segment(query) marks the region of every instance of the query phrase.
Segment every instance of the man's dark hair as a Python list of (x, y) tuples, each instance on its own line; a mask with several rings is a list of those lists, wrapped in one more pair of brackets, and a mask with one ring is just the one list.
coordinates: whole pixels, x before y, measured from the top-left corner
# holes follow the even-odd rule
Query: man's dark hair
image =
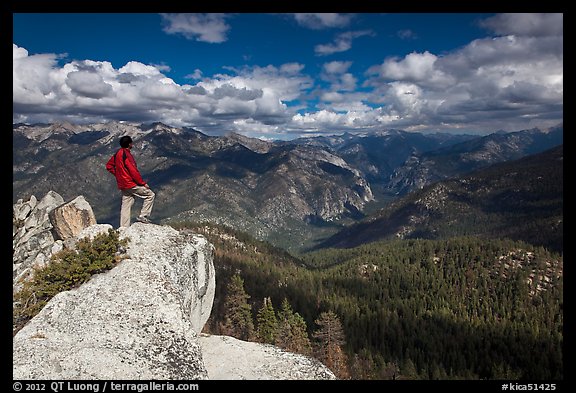
[(124, 136), (122, 137), (121, 137), (119, 142), (121, 147), (124, 148), (128, 148), (130, 144), (131, 142), (132, 144), (132, 138), (129, 136)]

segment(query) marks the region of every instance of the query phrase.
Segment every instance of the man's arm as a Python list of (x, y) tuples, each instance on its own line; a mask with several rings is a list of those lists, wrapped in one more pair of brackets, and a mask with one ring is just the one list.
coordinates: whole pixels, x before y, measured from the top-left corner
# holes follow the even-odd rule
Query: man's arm
[(116, 154), (114, 154), (109, 160), (106, 165), (106, 169), (112, 174), (114, 175), (116, 174), (115, 159)]

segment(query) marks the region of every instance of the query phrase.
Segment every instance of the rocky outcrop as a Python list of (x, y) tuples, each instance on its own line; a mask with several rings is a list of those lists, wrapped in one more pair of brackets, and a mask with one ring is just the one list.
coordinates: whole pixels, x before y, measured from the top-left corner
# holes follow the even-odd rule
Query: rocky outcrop
[[(13, 293), (21, 288), (22, 283), (30, 277), (33, 269), (44, 267), (50, 260), (51, 256), (65, 248), (73, 248), (78, 239), (88, 236), (92, 238), (97, 233), (106, 232), (112, 226), (105, 224), (97, 225), (95, 217), (91, 207), (84, 197), (80, 196), (69, 202), (65, 203), (64, 198), (54, 191), (49, 191), (39, 202), (33, 194), (27, 201), (20, 199), (13, 206)], [(83, 232), (88, 228), (93, 228), (87, 232)]]
[(96, 224), (96, 218), (90, 205), (83, 196), (78, 196), (70, 202), (60, 205), (49, 212), (50, 221), (54, 227), (54, 231), (58, 239), (65, 240), (76, 236), (85, 228), (89, 227)]
[(177, 296), (182, 312), (195, 332), (199, 333), (209, 318), (215, 294), (215, 272), (213, 264), (214, 246), (206, 240), (204, 236), (187, 232), (180, 232), (169, 226), (164, 226), (136, 223), (123, 231), (120, 238), (130, 238), (130, 245), (128, 251), (129, 256), (132, 260), (156, 268), (162, 275), (163, 285)]
[(137, 223), (123, 231), (121, 237), (129, 237), (128, 257), (107, 273), (97, 275), (77, 289), (59, 293), (23, 328), (13, 338), (13, 379), (203, 379), (208, 378), (197, 336), (210, 314), (215, 288), (213, 261), (213, 246), (201, 235), (184, 235), (170, 227)]
[(337, 379), (331, 371), (317, 360), (306, 356), (288, 352), (271, 345), (239, 340), (233, 337), (201, 334), (199, 340), (202, 350), (205, 366), (207, 370), (209, 379), (228, 380), (332, 380)]
[(63, 247), (62, 242), (56, 242), (52, 233), (52, 225), (49, 219), (49, 212), (64, 202), (63, 198), (54, 191), (49, 191), (39, 202), (33, 194), (28, 201), (19, 200), (13, 206), (13, 280), (16, 287), (29, 276), (32, 268), (36, 267), (40, 268), (46, 264), (53, 253), (60, 251)]
[[(238, 340), (232, 337), (199, 335), (210, 314), (215, 293), (214, 248), (203, 236), (186, 231), (178, 231), (168, 226), (136, 223), (128, 228), (120, 229), (120, 238), (129, 240), (125, 259), (110, 271), (96, 275), (76, 289), (59, 293), (13, 337), (13, 379), (89, 380), (90, 379), (136, 380), (169, 379), (335, 379), (330, 370), (313, 358), (286, 352), (274, 346)], [(22, 282), (36, 268), (47, 264), (54, 253), (65, 248), (74, 249), (78, 240), (87, 237), (92, 239), (98, 234), (113, 228), (107, 224), (96, 224), (77, 230), (93, 221), (81, 218), (92, 209), (83, 197), (76, 198), (74, 203), (64, 204), (58, 193), (50, 192), (39, 203), (34, 196), (28, 201), (19, 200), (13, 210), (14, 268), (14, 292), (18, 291)], [(55, 226), (71, 229), (64, 240), (55, 240)], [(49, 216), (58, 217), (50, 222)]]

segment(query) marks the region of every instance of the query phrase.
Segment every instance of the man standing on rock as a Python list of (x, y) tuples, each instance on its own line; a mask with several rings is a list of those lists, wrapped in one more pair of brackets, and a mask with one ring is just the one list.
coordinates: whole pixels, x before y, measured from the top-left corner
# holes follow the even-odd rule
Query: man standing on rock
[(155, 197), (155, 193), (150, 188), (148, 184), (143, 179), (137, 168), (136, 163), (130, 151), (133, 146), (133, 142), (131, 136), (124, 136), (120, 138), (120, 144), (121, 148), (110, 158), (106, 165), (106, 169), (116, 177), (117, 185), (122, 195), (122, 200), (120, 218), (120, 227), (130, 227), (131, 209), (136, 197), (144, 199), (140, 214), (136, 220), (143, 223), (151, 223), (149, 217), (151, 213)]

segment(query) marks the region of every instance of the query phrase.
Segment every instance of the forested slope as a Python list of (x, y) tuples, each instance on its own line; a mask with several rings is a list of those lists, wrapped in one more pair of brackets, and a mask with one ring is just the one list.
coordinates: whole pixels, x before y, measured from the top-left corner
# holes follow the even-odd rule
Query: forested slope
[(509, 240), (490, 240), (468, 237), (439, 240), (401, 240), (374, 243), (347, 250), (330, 249), (307, 254), (301, 260), (269, 245), (223, 227), (197, 226), (192, 230), (206, 234), (216, 247), (217, 292), (208, 329), (216, 333), (227, 312), (225, 305), (231, 278), (235, 275), (242, 277), (254, 325), (258, 326), (257, 314), (266, 297), (270, 298), (273, 309), (279, 310), (284, 298), (305, 322), (311, 344), (318, 346), (313, 334), (318, 327), (315, 322), (323, 312), (334, 312), (343, 328), (344, 340), (342, 350), (346, 358), (346, 368), (339, 373), (357, 379), (497, 379), (563, 379), (563, 258), (543, 248)]

